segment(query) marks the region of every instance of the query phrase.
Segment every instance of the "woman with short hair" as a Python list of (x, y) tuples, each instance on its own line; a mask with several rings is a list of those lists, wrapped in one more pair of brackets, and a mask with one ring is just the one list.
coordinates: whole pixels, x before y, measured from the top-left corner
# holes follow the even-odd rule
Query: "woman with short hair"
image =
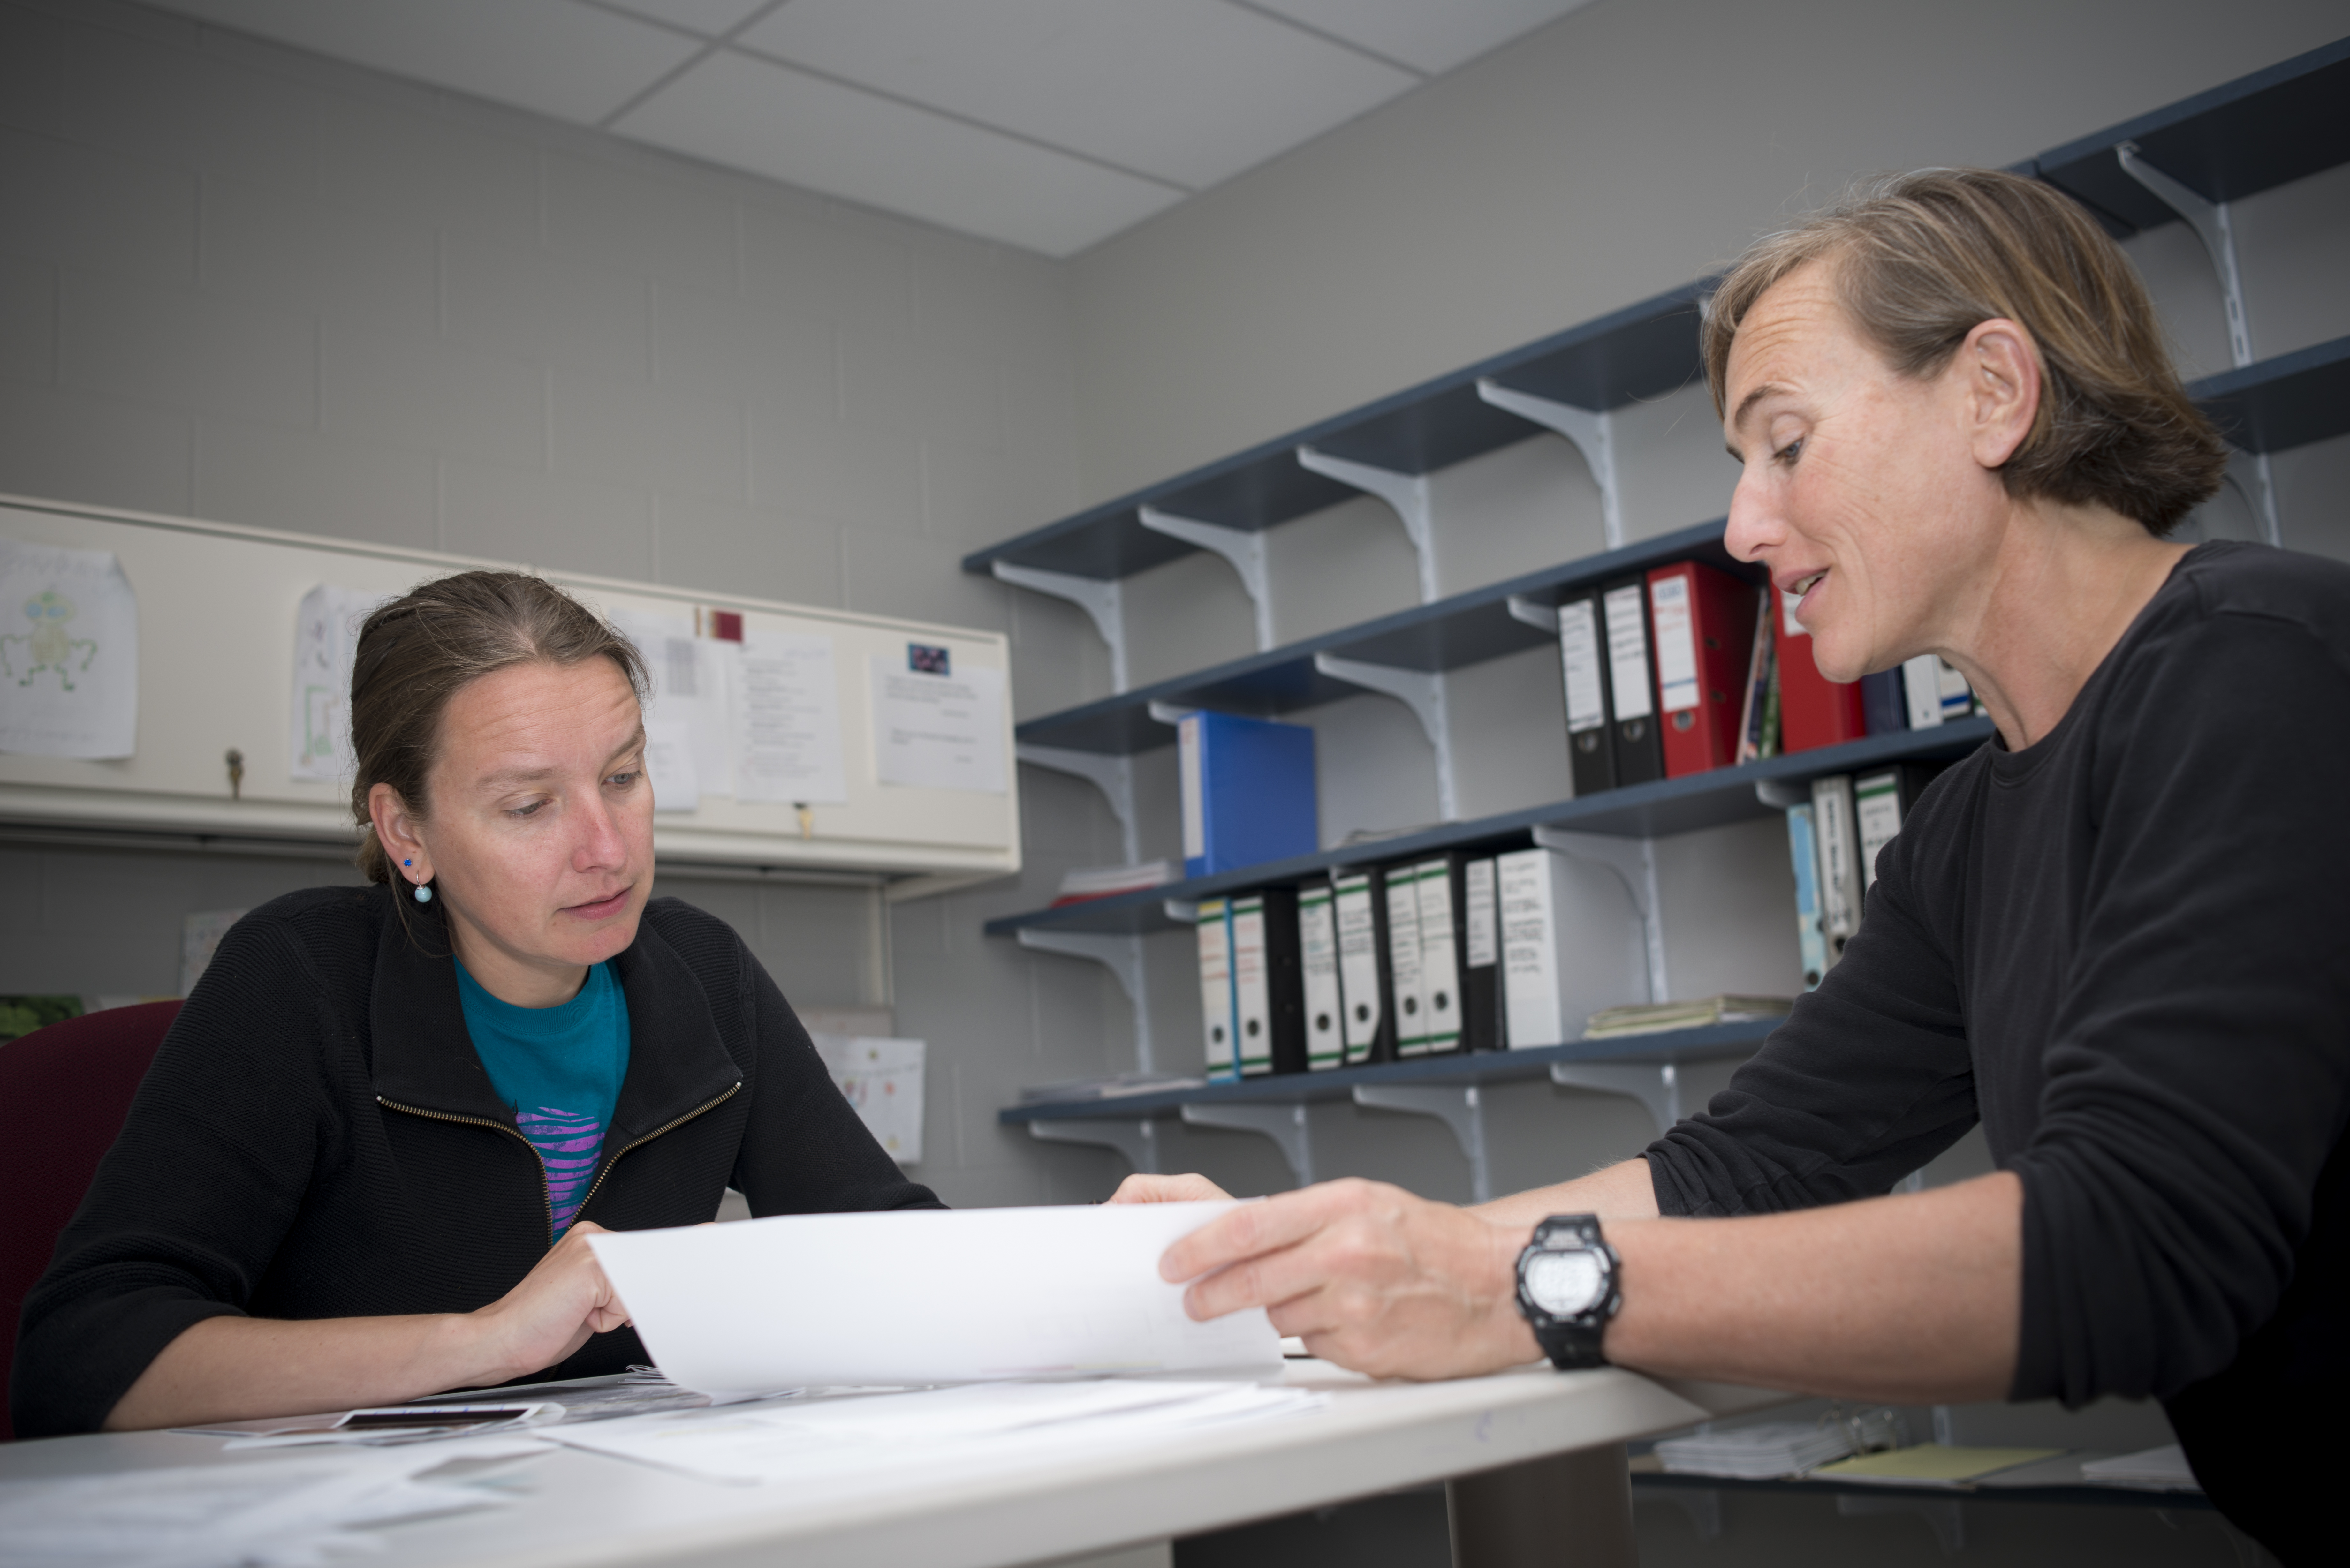
[[(1740, 475), (1724, 542), (1793, 599), (1824, 674), (1845, 682), (1932, 652), (1964, 670), (1999, 733), (1930, 784), (1878, 860), (1864, 921), (1838, 962), (1713, 1102), (1624, 1165), (1465, 1211), (1370, 1183), (1334, 1183), (1251, 1205), (1177, 1244), (1163, 1266), (1201, 1317), (1257, 1304), (1317, 1353), (1370, 1372), (1431, 1376), (1553, 1358), (1899, 1403), (2158, 1396), (2219, 1506), (2288, 1562), (2323, 1551), (2331, 1450), (2277, 1438), (2350, 1397), (2350, 1176), (2339, 1148), (2350, 1106), (2350, 566), (2262, 546), (2162, 537), (2221, 483), (2226, 448), (2178, 382), (2147, 294), (2124, 257), (2081, 208), (2039, 182), (1989, 171), (1932, 171), (1896, 179), (1751, 250), (1713, 294), (1703, 329), (1708, 378)], [(1888, 1195), (1980, 1120), (1998, 1169), (1973, 1180)], [(1589, 1295), (1560, 1322), (1517, 1274), (1548, 1247), (1580, 1254), (1553, 1272)], [(1134, 1200), (1209, 1195), (1200, 1178), (1131, 1178)], [(1595, 1216), (1586, 1237), (1543, 1222)]]
[(364, 888), (321, 888), (276, 898), (236, 922), (179, 1014), (51, 1264), (23, 1309), (11, 1408), (20, 1436), (144, 1428), (346, 1408), (525, 1377), (607, 1375), (648, 1358), (585, 1241), (592, 1232), (706, 1222), (731, 1185), (761, 1214), (937, 1207), (929, 1190), (904, 1179), (846, 1103), (772, 979), (726, 924), (674, 898), (653, 899), (652, 794), (643, 768), (642, 669), (635, 648), (562, 590), (526, 574), (476, 570), (426, 584), (369, 615), (357, 644), (350, 706)]

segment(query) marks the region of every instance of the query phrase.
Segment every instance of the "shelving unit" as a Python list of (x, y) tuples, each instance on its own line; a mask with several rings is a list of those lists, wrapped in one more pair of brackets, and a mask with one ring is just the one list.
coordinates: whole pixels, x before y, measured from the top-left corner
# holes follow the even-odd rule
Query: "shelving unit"
[[(1434, 751), (1439, 822), (1424, 828), (1142, 892), (994, 919), (987, 932), (1107, 966), (1136, 1005), (1139, 1064), (1152, 1066), (1144, 940), (1183, 927), (1200, 898), (1447, 849), (1491, 852), (1546, 844), (1599, 859), (1620, 872), (1648, 938), (1649, 989), (1663, 992), (1664, 961), (1655, 841), (1771, 814), (1801, 797), (1811, 779), (1898, 761), (1953, 759), (1991, 736), (1989, 721), (1975, 720), (1461, 821), (1446, 682), (1458, 671), (1555, 643), (1557, 604), (1572, 589), (1688, 557), (1760, 581), (1725, 551), (1719, 520), (1638, 541), (1624, 538), (1615, 421), (1618, 410), (1689, 387), (1698, 377), (1700, 281), (1422, 384), (968, 556), (964, 569), (1067, 600), (1086, 609), (1111, 650), (1111, 695), (1023, 723), (1015, 735), (1020, 760), (1092, 780), (1125, 826), (1128, 859), (1138, 859), (1135, 759), (1175, 742), (1174, 721), (1191, 709), (1280, 718), (1372, 691), (1405, 704)], [(2281, 533), (2268, 454), (2350, 431), (2350, 338), (2254, 360), (2229, 203), (2350, 161), (2350, 38), (2045, 153), (2017, 167), (2073, 195), (2117, 237), (2184, 220), (2210, 255), (2227, 314), (2232, 368), (2189, 388), (2249, 459), (2247, 493), (2272, 544)], [(1437, 1116), (1452, 1128), (1485, 1191), (1482, 1085), (1543, 1076), (1639, 1097), (1663, 1126), (1679, 1114), (1671, 1085), (1678, 1062), (1752, 1051), (1768, 1030), (1740, 1029), (1394, 1064), (1117, 1099), (1023, 1105), (999, 1114), (1039, 1137), (1110, 1145), (1145, 1169), (1156, 1168), (1156, 1117), (1252, 1130), (1275, 1141), (1301, 1183), (1315, 1176), (1306, 1106), (1336, 1099)], [(1571, 441), (1600, 493), (1603, 551), (1450, 595), (1439, 593), (1435, 543), (1457, 520), (1434, 515), (1430, 475), (1549, 431)], [(1389, 507), (1416, 554), (1420, 602), (1413, 607), (1275, 647), (1266, 532), (1364, 493)], [(1136, 688), (1128, 680), (1125, 580), (1202, 549), (1229, 562), (1254, 609), (1255, 652)]]

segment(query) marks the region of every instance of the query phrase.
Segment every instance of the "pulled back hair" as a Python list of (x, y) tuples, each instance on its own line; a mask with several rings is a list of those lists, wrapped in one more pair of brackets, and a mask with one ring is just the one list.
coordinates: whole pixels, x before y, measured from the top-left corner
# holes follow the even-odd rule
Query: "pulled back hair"
[(1927, 170), (1870, 182), (1792, 228), (1759, 239), (1732, 266), (1708, 300), (1702, 331), (1703, 361), (1718, 417), (1724, 410), (1727, 364), (1740, 323), (1770, 287), (1809, 262), (1826, 260), (1843, 308), (1898, 373), (1924, 379), (1940, 373), (1974, 326), (1991, 318), (2009, 318), (2024, 327), (2043, 372), (2043, 398), (2032, 429), (2001, 471), (2009, 495), (2070, 504), (2102, 504), (2162, 535), (2220, 487), (2228, 460), (2223, 440), (2178, 380), (2147, 290), (2127, 258), (2079, 205), (2043, 182), (1992, 170)]
[(359, 867), (373, 883), (395, 881), (391, 864), (372, 825), (368, 801), (374, 784), (387, 784), (420, 820), (429, 812), (428, 779), (441, 749), (442, 718), (452, 697), (472, 681), (514, 665), (541, 661), (569, 668), (598, 657), (612, 660), (641, 700), (647, 689), (646, 672), (637, 648), (578, 600), (538, 576), (514, 571), (475, 570), (428, 582), (372, 611), (362, 624), (354, 658), (349, 711), (356, 765), (351, 803), (362, 836), (356, 854)]

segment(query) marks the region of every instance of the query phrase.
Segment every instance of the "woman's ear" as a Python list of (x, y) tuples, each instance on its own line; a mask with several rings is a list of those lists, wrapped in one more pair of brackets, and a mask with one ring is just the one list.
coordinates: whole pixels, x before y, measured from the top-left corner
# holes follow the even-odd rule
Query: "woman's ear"
[(1954, 368), (1963, 378), (1964, 414), (1975, 460), (1988, 470), (2003, 468), (2030, 436), (2036, 421), (2043, 389), (2043, 367), (2028, 332), (2012, 319), (1994, 318), (1977, 324), (1954, 356)]
[(380, 845), (398, 876), (412, 884), (421, 886), (432, 878), (431, 857), (416, 831), (416, 824), (404, 802), (390, 784), (379, 782), (370, 787), (368, 799), (370, 818)]

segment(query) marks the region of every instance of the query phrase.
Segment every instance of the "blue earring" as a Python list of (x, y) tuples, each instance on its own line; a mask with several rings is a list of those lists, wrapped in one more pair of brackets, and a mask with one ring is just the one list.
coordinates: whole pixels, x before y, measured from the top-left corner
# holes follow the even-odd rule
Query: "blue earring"
[(404, 859), (402, 863), (404, 867), (412, 867), (413, 864), (412, 859)]
[(415, 900), (421, 904), (430, 902), (433, 896), (432, 890), (427, 885), (419, 884), (413, 888)]

